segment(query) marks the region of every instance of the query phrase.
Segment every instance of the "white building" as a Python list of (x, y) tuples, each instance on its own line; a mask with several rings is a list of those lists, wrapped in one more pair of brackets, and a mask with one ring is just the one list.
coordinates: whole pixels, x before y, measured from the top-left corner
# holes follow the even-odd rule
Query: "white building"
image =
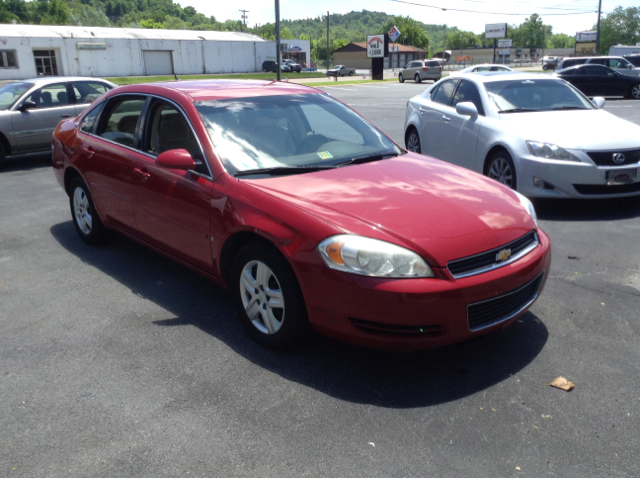
[[(0, 29), (0, 80), (16, 80), (44, 75), (105, 77), (180, 74), (232, 73), (261, 71), (263, 61), (276, 59), (276, 44), (253, 34), (237, 32), (90, 27), (24, 25), (1, 24)], [(302, 64), (310, 59), (310, 40), (284, 40), (288, 48), (284, 57), (293, 58)]]

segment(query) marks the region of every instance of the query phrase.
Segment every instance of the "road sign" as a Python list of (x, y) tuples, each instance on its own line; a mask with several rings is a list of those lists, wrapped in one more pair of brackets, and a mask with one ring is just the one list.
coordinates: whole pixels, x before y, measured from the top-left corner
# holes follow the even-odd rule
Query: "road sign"
[(389, 33), (390, 40), (393, 42), (395, 42), (397, 38), (401, 35), (401, 32), (398, 30), (396, 26), (393, 26)]
[(489, 24), (485, 25), (485, 38), (489, 39), (490, 38), (505, 38), (507, 31), (507, 23), (502, 23), (500, 24)]
[(498, 48), (508, 48), (512, 47), (512, 39), (500, 39), (502, 40), (498, 40)]
[(384, 34), (374, 35), (367, 36), (367, 58), (384, 58)]

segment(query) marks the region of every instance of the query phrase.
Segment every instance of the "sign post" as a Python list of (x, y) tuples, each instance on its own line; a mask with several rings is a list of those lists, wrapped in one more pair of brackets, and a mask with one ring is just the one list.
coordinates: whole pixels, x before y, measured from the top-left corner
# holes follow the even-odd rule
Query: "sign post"
[[(396, 39), (400, 36), (401, 32), (398, 30), (396, 26), (393, 26), (391, 30), (390, 30), (388, 34), (389, 38), (393, 43), (393, 47), (392, 51), (395, 55), (396, 50), (395, 47), (395, 43)], [(390, 55), (390, 58), (392, 69), (395, 73), (394, 64), (394, 59), (395, 59), (394, 55)]]
[(494, 43), (493, 62), (495, 62), (497, 43), (497, 38), (506, 38), (507, 34), (507, 23), (502, 23), (498, 24), (485, 24), (485, 38), (494, 38)]

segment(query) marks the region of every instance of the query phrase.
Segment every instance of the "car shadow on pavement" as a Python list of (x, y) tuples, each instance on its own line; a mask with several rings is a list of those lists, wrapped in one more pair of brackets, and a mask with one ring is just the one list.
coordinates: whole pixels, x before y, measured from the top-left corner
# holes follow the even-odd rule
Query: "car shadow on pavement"
[(557, 221), (602, 221), (628, 219), (634, 218), (640, 216), (640, 196), (608, 199), (532, 199), (538, 218), (542, 220)]
[(380, 351), (346, 344), (316, 335), (305, 347), (282, 351), (269, 350), (253, 342), (244, 332), (236, 316), (228, 292), (195, 273), (129, 239), (118, 236), (108, 245), (101, 247), (89, 247), (78, 238), (71, 221), (52, 225), (50, 232), (59, 244), (86, 264), (93, 266), (125, 286), (132, 294), (146, 299), (169, 311), (174, 318), (152, 321), (158, 327), (180, 327), (192, 325), (220, 340), (236, 352), (256, 365), (279, 375), (284, 379), (304, 385), (341, 400), (390, 408), (411, 408), (441, 404), (478, 393), (514, 375), (534, 360), (548, 341), (548, 329), (530, 311), (511, 326), (499, 332), (454, 345), (433, 350), (406, 352)]
[(13, 171), (26, 171), (44, 167), (48, 167), (51, 168), (52, 162), (51, 152), (46, 152), (37, 154), (11, 157), (5, 159), (0, 166), (0, 174)]

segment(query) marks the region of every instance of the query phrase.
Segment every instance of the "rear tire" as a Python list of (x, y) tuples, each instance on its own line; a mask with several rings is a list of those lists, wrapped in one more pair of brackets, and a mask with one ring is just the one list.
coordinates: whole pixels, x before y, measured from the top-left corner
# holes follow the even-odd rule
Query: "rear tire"
[(111, 238), (113, 234), (110, 230), (106, 229), (100, 219), (96, 211), (94, 203), (90, 193), (86, 185), (82, 179), (77, 177), (72, 180), (69, 186), (69, 196), (71, 213), (74, 226), (79, 236), (85, 243), (93, 245), (103, 242)]
[(631, 87), (629, 94), (629, 98), (633, 99), (640, 100), (640, 84), (636, 84)]
[(409, 131), (406, 137), (406, 141), (405, 143), (407, 150), (417, 153), (421, 154), (421, 145), (419, 135), (416, 129), (413, 126)]
[(238, 253), (232, 263), (230, 279), (230, 289), (240, 321), (249, 336), (254, 340), (264, 346), (276, 349), (288, 348), (301, 344), (310, 334), (312, 330), (308, 321), (307, 311), (298, 281), (288, 262), (275, 247), (258, 242), (246, 244)]
[(405, 80), (402, 74), (403, 73), (400, 73), (398, 78), (400, 83), (404, 83)]
[(501, 150), (494, 154), (489, 161), (486, 166), (484, 174), (490, 178), (491, 178), (514, 190), (517, 190), (517, 176), (513, 160), (507, 151)]
[(349, 74), (349, 76), (353, 76), (354, 72), (352, 71), (350, 71)]
[(415, 83), (421, 83), (421, 78), (419, 74), (416, 74), (414, 78)]
[(0, 168), (2, 168), (2, 166), (6, 158), (6, 151), (4, 146), (0, 141)]

